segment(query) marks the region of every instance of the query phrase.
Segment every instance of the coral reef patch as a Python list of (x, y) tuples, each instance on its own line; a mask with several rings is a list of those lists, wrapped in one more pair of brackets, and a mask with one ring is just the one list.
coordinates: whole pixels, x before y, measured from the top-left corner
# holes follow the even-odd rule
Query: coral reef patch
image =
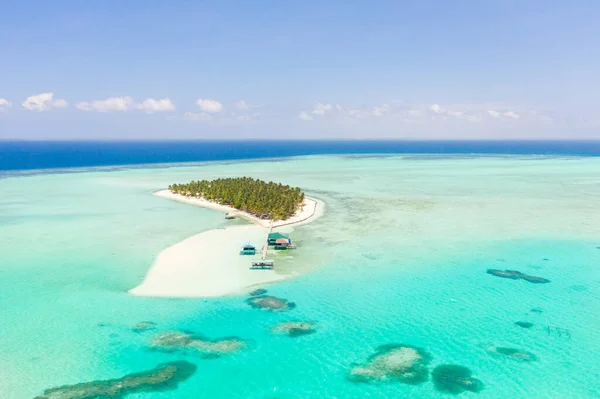
[(98, 399), (103, 398), (120, 399), (130, 394), (148, 392), (175, 390), (178, 384), (192, 376), (196, 371), (197, 367), (192, 363), (185, 361), (176, 361), (174, 362), (160, 364), (154, 369), (138, 373), (130, 374), (118, 379), (105, 380), (101, 380), (71, 385), (66, 385), (45, 390), (43, 394), (33, 399)]
[(287, 301), (286, 299), (279, 298), (271, 296), (264, 295), (262, 296), (255, 296), (248, 299), (247, 303), (254, 308), (267, 310), (274, 311), (284, 311), (293, 309), (296, 306), (295, 303)]
[(514, 324), (522, 328), (524, 328), (528, 329), (534, 326), (534, 324), (530, 322), (528, 322), (518, 321), (514, 323)]
[(498, 277), (516, 280), (521, 279), (531, 283), (540, 284), (549, 283), (550, 280), (540, 277), (528, 275), (516, 270), (506, 270), (492, 269), (488, 269), (487, 273)]
[(316, 332), (316, 324), (312, 322), (294, 321), (280, 323), (273, 327), (272, 330), (274, 333), (287, 335), (290, 337), (297, 337), (310, 334)]
[(254, 290), (249, 293), (250, 296), (259, 296), (263, 295), (267, 293), (267, 290), (265, 289), (259, 288)]
[(156, 327), (156, 323), (149, 321), (144, 321), (136, 324), (132, 329), (133, 332), (139, 333), (155, 329)]
[(538, 359), (536, 355), (530, 352), (523, 350), (514, 348), (504, 347), (488, 347), (488, 352), (495, 356), (502, 357), (523, 362), (528, 362), (537, 361)]
[(347, 378), (351, 381), (365, 383), (387, 381), (396, 381), (407, 384), (415, 385), (420, 384), (428, 380), (429, 374), (428, 365), (432, 357), (422, 349), (408, 345), (389, 344), (378, 347), (376, 353), (369, 357), (365, 364), (354, 365), (350, 371)]
[(458, 365), (439, 365), (432, 372), (432, 380), (435, 387), (438, 391), (457, 395), (465, 391), (480, 392), (484, 386), (480, 380), (472, 377), (472, 373), (470, 369), (466, 367)]
[(237, 337), (228, 337), (212, 340), (200, 335), (184, 332), (175, 331), (162, 333), (154, 337), (150, 345), (151, 349), (169, 352), (175, 352), (180, 351), (189, 353), (198, 354), (205, 358), (212, 358), (234, 353), (239, 352), (247, 346), (245, 341)]

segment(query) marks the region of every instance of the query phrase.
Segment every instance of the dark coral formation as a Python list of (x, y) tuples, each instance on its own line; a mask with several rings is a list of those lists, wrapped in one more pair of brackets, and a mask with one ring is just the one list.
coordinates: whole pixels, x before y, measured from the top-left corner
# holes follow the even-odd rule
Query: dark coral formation
[(487, 349), (491, 354), (523, 362), (530, 362), (538, 360), (537, 356), (530, 352), (523, 350), (514, 348), (504, 347), (492, 347)]
[(315, 323), (311, 322), (291, 321), (289, 322), (283, 322), (273, 327), (272, 331), (275, 333), (288, 335), (290, 337), (297, 337), (310, 334), (316, 332), (316, 327)]
[(264, 296), (258, 296), (252, 297), (247, 300), (247, 303), (254, 308), (270, 310), (271, 311), (284, 311), (289, 310), (295, 308), (295, 303), (287, 301), (286, 299), (263, 295)]
[(550, 282), (550, 280), (545, 278), (534, 276), (523, 274), (521, 274), (520, 277), (521, 279), (531, 283), (538, 284), (545, 284)]
[(156, 328), (156, 323), (149, 321), (144, 321), (136, 324), (132, 329), (133, 332), (140, 333), (145, 331), (152, 330)]
[(45, 390), (43, 394), (34, 399), (96, 399), (103, 398), (120, 399), (130, 394), (146, 392), (162, 391), (173, 390), (177, 388), (178, 384), (192, 376), (196, 371), (197, 367), (192, 363), (185, 361), (177, 361), (161, 364), (154, 369), (138, 373), (130, 374), (118, 379), (94, 381), (72, 385), (66, 385)]
[(484, 385), (480, 380), (472, 377), (472, 373), (470, 369), (466, 367), (458, 365), (441, 365), (432, 370), (432, 378), (435, 388), (439, 391), (456, 395), (466, 391), (479, 392), (483, 389)]
[(540, 277), (528, 275), (515, 270), (506, 270), (492, 269), (488, 269), (487, 273), (498, 277), (511, 279), (516, 280), (521, 279), (531, 283), (540, 284), (549, 283), (550, 280)]
[(170, 352), (177, 351), (181, 351), (199, 354), (205, 358), (210, 358), (217, 357), (238, 352), (246, 347), (246, 342), (237, 337), (228, 337), (212, 340), (197, 334), (175, 331), (158, 334), (152, 341), (151, 346), (152, 349)]
[(366, 363), (361, 365), (355, 365), (350, 371), (348, 377), (349, 381), (366, 383), (391, 380), (407, 384), (415, 385), (420, 384), (428, 380), (429, 374), (428, 365), (432, 357), (422, 349), (408, 345), (401, 345), (391, 344), (381, 346), (377, 349), (375, 354), (369, 357)]
[(248, 294), (251, 296), (259, 296), (263, 295), (267, 293), (267, 290), (265, 289), (260, 288), (260, 289), (253, 290), (253, 291)]
[(514, 324), (520, 327), (528, 329), (534, 326), (534, 324), (530, 322), (529, 322), (518, 321), (514, 323)]

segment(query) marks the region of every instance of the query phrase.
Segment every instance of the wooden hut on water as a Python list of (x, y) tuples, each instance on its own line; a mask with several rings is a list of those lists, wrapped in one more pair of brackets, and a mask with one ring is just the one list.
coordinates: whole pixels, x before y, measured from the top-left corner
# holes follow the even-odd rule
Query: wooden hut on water
[(289, 236), (285, 234), (277, 232), (273, 232), (268, 235), (267, 241), (269, 246), (271, 246), (276, 250), (284, 250), (291, 249), (295, 248)]
[(256, 251), (256, 246), (253, 244), (249, 242), (246, 242), (242, 247), (241, 252), (240, 250), (240, 255), (255, 255)]
[(268, 234), (267, 242), (268, 241), (268, 246), (273, 246), (277, 245), (277, 240), (281, 240), (280, 242), (286, 241), (287, 243), (291, 242), (289, 235), (277, 232), (272, 232)]

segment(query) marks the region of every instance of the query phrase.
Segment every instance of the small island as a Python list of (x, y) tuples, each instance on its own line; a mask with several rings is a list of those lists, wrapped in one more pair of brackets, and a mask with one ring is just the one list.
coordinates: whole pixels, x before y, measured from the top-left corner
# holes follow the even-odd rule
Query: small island
[[(213, 297), (245, 292), (301, 274), (302, 269), (296, 269), (291, 273), (281, 273), (271, 268), (264, 268), (258, 271), (251, 267), (259, 259), (265, 259), (272, 237), (286, 237), (297, 226), (313, 221), (323, 214), (324, 203), (309, 197), (298, 187), (246, 177), (194, 181), (184, 184), (171, 184), (168, 188), (155, 192), (154, 196), (221, 212), (226, 214), (224, 223), (221, 227), (199, 233), (165, 249), (159, 254), (141, 284), (129, 291), (132, 295), (162, 297)], [(260, 255), (258, 250), (248, 256), (240, 256), (240, 247), (243, 255), (245, 243), (252, 247), (251, 243), (263, 243)], [(230, 217), (239, 217), (249, 220), (253, 224), (229, 223)], [(277, 250), (277, 239), (273, 238), (275, 242), (273, 249)], [(288, 237), (285, 244), (292, 244)]]
[(192, 181), (186, 184), (172, 184), (167, 189), (172, 193), (192, 197), (201, 198), (214, 203), (231, 207), (264, 220), (266, 219), (275, 221), (289, 219), (300, 209), (306, 197), (300, 188), (273, 182), (266, 182), (262, 180), (247, 177), (239, 178), (226, 178), (211, 180)]

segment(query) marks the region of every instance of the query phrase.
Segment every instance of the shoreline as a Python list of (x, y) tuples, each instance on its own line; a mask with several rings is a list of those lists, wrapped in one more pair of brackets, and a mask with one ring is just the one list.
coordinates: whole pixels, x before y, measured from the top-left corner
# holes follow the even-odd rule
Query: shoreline
[[(243, 293), (252, 288), (292, 278), (298, 274), (279, 274), (276, 270), (249, 270), (250, 263), (261, 258), (260, 250), (271, 227), (270, 220), (263, 220), (249, 214), (224, 205), (216, 204), (200, 198), (188, 198), (179, 194), (174, 194), (167, 190), (159, 190), (152, 195), (191, 205), (224, 212), (234, 212), (236, 216), (252, 221), (252, 225), (218, 228), (198, 233), (161, 251), (139, 285), (129, 290), (129, 294), (148, 297), (173, 297), (177, 298), (214, 297)], [(306, 196), (302, 209), (289, 219), (272, 223), (274, 228), (296, 226), (312, 222), (323, 214), (324, 202)], [(249, 241), (253, 242), (257, 249), (256, 255), (250, 256), (239, 255), (240, 246)]]
[[(176, 194), (166, 189), (154, 192), (153, 195), (164, 198), (187, 204), (210, 209), (233, 213), (235, 216), (243, 218), (268, 229), (271, 225), (271, 220), (267, 219), (262, 219), (243, 211), (241, 211), (230, 206), (214, 203), (203, 198), (191, 197), (187, 197), (180, 194)], [(273, 228), (280, 227), (308, 222), (312, 218), (317, 218), (320, 216), (317, 211), (319, 201), (306, 195), (301, 210), (288, 219), (273, 222)]]

